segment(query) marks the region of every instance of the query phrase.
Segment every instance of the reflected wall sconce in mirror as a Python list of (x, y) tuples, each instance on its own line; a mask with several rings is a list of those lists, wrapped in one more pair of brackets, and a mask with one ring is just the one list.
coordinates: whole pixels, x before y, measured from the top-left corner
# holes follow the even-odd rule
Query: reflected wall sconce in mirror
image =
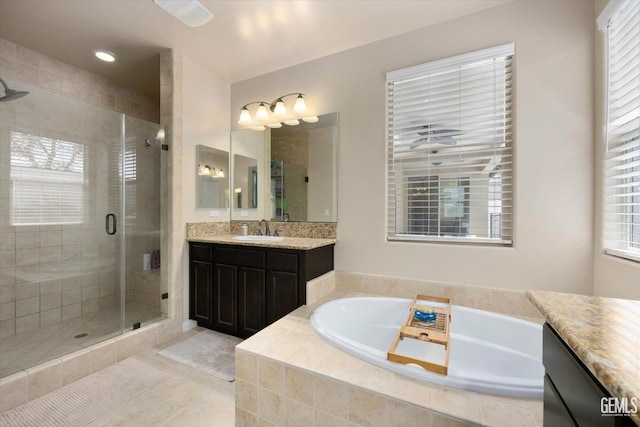
[(209, 176), (213, 178), (224, 178), (225, 176), (224, 171), (220, 168), (210, 167), (212, 166), (206, 165), (199, 165), (198, 168), (198, 174), (201, 176)]
[[(308, 123), (314, 123), (318, 121), (318, 117), (309, 112), (304, 97), (304, 93), (291, 93), (276, 98), (273, 102), (256, 101), (245, 104), (241, 109), (238, 124), (257, 131), (263, 131), (266, 127), (275, 128), (280, 128), (284, 124), (290, 126), (294, 126), (299, 124), (301, 120)], [(285, 104), (285, 98), (296, 96), (290, 113)], [(248, 106), (258, 105), (253, 116)]]

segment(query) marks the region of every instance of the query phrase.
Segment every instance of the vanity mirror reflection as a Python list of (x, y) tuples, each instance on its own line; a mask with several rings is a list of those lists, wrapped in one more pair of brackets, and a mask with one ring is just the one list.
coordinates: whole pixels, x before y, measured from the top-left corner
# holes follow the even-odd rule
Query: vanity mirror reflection
[(196, 206), (199, 208), (229, 208), (229, 153), (225, 151), (202, 145), (197, 145), (196, 150)]
[(256, 209), (258, 206), (258, 180), (257, 159), (237, 154), (233, 156), (234, 165), (233, 186), (234, 190), (233, 205), (235, 209)]
[[(301, 123), (296, 126), (284, 125), (280, 128), (268, 129), (264, 131), (240, 130), (231, 133), (231, 150), (233, 154), (233, 186), (234, 192), (251, 190), (242, 186), (249, 176), (256, 177), (254, 199), (239, 198), (234, 194), (234, 201), (231, 216), (232, 220), (258, 220), (264, 218), (274, 221), (337, 222), (337, 168), (338, 112), (321, 115), (316, 123)], [(248, 174), (246, 158), (256, 159), (257, 166), (254, 175)]]

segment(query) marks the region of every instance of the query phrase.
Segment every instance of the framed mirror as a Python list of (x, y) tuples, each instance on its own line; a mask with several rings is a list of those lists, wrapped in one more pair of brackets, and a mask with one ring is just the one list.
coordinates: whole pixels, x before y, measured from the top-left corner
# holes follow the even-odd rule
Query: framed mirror
[[(258, 219), (265, 218), (274, 221), (337, 222), (337, 147), (339, 130), (337, 112), (318, 116), (319, 120), (315, 123), (301, 123), (296, 126), (284, 126), (259, 132), (251, 130), (232, 131), (231, 148), (233, 154), (234, 180), (232, 184), (234, 191), (251, 191), (241, 185), (248, 180), (246, 156), (255, 160), (257, 164), (255, 193), (257, 202), (255, 211), (246, 211), (252, 209), (244, 198), (239, 198), (234, 194), (234, 208), (231, 215), (233, 220)], [(236, 168), (242, 171), (236, 179)], [(242, 155), (236, 159), (236, 153)]]
[(196, 207), (201, 208), (229, 208), (229, 153), (225, 151), (202, 145), (197, 145), (196, 150)]

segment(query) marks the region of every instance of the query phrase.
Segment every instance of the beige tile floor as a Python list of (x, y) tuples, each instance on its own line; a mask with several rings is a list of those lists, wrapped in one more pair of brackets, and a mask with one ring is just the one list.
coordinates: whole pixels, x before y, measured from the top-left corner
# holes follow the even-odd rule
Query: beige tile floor
[[(0, 378), (89, 346), (120, 333), (121, 314), (118, 306), (114, 308), (75, 318), (56, 324), (16, 334), (0, 339)], [(144, 324), (161, 318), (159, 309), (135, 303), (126, 303), (125, 325), (131, 325), (138, 321)], [(86, 334), (86, 336), (75, 338), (78, 334)]]
[(151, 389), (139, 395), (119, 408), (107, 414), (90, 424), (90, 426), (157, 426), (196, 427), (200, 426), (217, 427), (233, 427), (235, 422), (235, 392), (234, 383), (225, 381), (203, 372), (186, 366), (157, 354), (161, 350), (204, 329), (194, 328), (172, 341), (149, 349), (133, 357), (147, 364), (166, 373), (169, 378)]
[[(203, 372), (158, 355), (158, 352), (204, 329), (194, 328), (171, 341), (148, 349), (137, 355), (134, 358), (167, 374), (167, 379), (89, 424), (89, 426), (157, 426), (196, 427), (200, 426), (215, 427), (233, 427), (235, 423), (235, 392), (234, 383), (225, 381)], [(60, 425), (60, 421), (64, 424), (64, 420), (51, 420), (51, 424)]]

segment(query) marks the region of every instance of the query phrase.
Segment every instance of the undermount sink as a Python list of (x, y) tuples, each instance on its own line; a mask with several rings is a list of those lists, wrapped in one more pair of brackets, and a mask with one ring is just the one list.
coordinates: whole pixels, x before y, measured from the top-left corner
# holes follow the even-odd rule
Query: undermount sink
[(275, 242), (282, 241), (284, 237), (275, 236), (253, 235), (248, 235), (246, 236), (235, 236), (234, 235), (233, 240), (250, 242)]

